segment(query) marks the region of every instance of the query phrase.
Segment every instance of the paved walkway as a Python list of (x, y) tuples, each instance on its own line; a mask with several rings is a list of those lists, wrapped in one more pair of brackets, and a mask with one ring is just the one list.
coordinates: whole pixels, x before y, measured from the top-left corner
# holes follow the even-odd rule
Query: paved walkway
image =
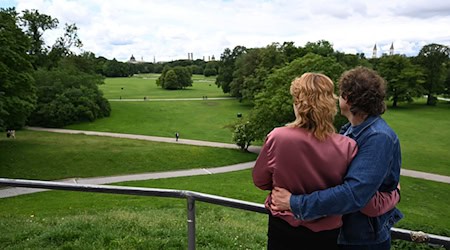
[(233, 97), (209, 97), (205, 99), (203, 98), (164, 98), (166, 99), (158, 98), (151, 98), (143, 99), (145, 98), (139, 99), (135, 98), (125, 99), (126, 98), (118, 99), (108, 99), (108, 101), (120, 101), (135, 102), (146, 101), (144, 102), (151, 101), (199, 101), (218, 100), (234, 100), (237, 98)]
[[(247, 162), (223, 167), (194, 169), (163, 172), (157, 172), (138, 174), (105, 177), (83, 178), (74, 178), (55, 181), (59, 182), (85, 184), (108, 184), (128, 181), (147, 180), (152, 179), (167, 178), (198, 175), (215, 174), (252, 168), (255, 162)], [(27, 127), (28, 130), (75, 134), (79, 134), (114, 137), (121, 138), (145, 140), (161, 142), (184, 144), (200, 146), (204, 146), (237, 149), (238, 147), (234, 144), (184, 139), (180, 139), (177, 141), (173, 138), (150, 136), (130, 134), (75, 130), (42, 128), (34, 127)], [(411, 170), (402, 169), (400, 175), (446, 183), (450, 183), (450, 177), (441, 175), (433, 174)], [(47, 191), (46, 189), (25, 188), (13, 187), (0, 189), (0, 198), (6, 198), (26, 194)], [(257, 146), (250, 146), (249, 151), (253, 153), (259, 154), (261, 148)]]

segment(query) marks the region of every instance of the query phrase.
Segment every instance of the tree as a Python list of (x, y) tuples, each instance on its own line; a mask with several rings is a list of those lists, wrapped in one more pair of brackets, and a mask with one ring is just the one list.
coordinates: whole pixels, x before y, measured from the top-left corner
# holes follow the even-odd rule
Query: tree
[(258, 125), (253, 127), (256, 139), (261, 139), (275, 127), (282, 126), (289, 122), (293, 121), (295, 117), (292, 107), (292, 99), (289, 90), (292, 80), (306, 72), (316, 72), (323, 73), (330, 77), (332, 80), (336, 81), (345, 69), (332, 57), (324, 57), (314, 54), (307, 54), (306, 56), (296, 59), (286, 66), (277, 70), (269, 76), (265, 82), (265, 87), (263, 91), (256, 96), (255, 106), (250, 115), (250, 123)]
[(177, 77), (177, 79), (179, 86), (180, 89), (192, 86), (193, 81), (192, 80), (192, 74), (188, 67), (177, 66), (173, 68), (173, 69)]
[(435, 105), (437, 99), (433, 95), (439, 94), (444, 92), (444, 84), (447, 74), (445, 65), (449, 63), (450, 49), (448, 46), (432, 43), (434, 44), (425, 45), (420, 51), (417, 58), (418, 63), (425, 69), (425, 82), (424, 86), (426, 90), (426, 94), (428, 95), (427, 101), (427, 105)]
[(47, 67), (49, 68), (56, 67), (60, 59), (65, 56), (71, 55), (74, 53), (70, 50), (72, 47), (81, 48), (83, 45), (77, 34), (78, 29), (75, 24), (70, 24), (70, 25), (66, 23), (64, 29), (65, 31), (63, 35), (57, 39), (55, 43), (52, 47), (50, 52), (48, 54), (48, 63)]
[(257, 48), (247, 49), (246, 53), (240, 55), (235, 62), (235, 70), (233, 73), (233, 79), (230, 85), (230, 94), (233, 96), (248, 100), (253, 101), (255, 97), (264, 87), (264, 83), (268, 76), (270, 74), (276, 69), (285, 65), (286, 61), (286, 57), (281, 50), (281, 46), (277, 43), (273, 43), (263, 48)]
[[(172, 68), (168, 65), (166, 65), (162, 73), (156, 82), (157, 86), (160, 86), (165, 89), (170, 89), (170, 90), (186, 88), (187, 87), (192, 86), (192, 74), (188, 67), (177, 66), (173, 68)], [(170, 75), (168, 75), (169, 73), (170, 71)]]
[(167, 89), (172, 89), (170, 90), (178, 89), (181, 87), (179, 83), (178, 84), (178, 79), (176, 74), (174, 70), (172, 69), (171, 69), (166, 72), (164, 80), (164, 88)]
[(254, 130), (250, 121), (240, 121), (234, 125), (233, 138), (233, 140), (236, 144), (238, 146), (242, 149), (240, 150), (248, 151), (248, 148), (255, 139)]
[(29, 57), (27, 53), (30, 45), (28, 38), (17, 25), (17, 14), (14, 9), (0, 9), (0, 129), (3, 130), (6, 128), (17, 129), (21, 128), (26, 122), (29, 115), (35, 107), (36, 99), (36, 91), (32, 74), (33, 67), (29, 62)]
[(232, 73), (233, 79), (229, 85), (230, 91), (230, 95), (236, 97), (240, 98), (244, 96), (245, 83), (247, 80), (247, 93), (246, 97), (248, 98), (250, 95), (250, 88), (260, 84), (255, 80), (256, 78), (256, 70), (261, 61), (261, 49), (257, 48), (253, 48), (251, 49), (247, 49), (246, 53), (242, 54), (236, 58), (234, 68), (233, 75)]
[(320, 40), (316, 42), (307, 42), (304, 48), (305, 53), (312, 53), (326, 57), (328, 56), (332, 56), (334, 52), (333, 45), (329, 42), (325, 40)]
[(290, 62), (300, 57), (301, 53), (301, 49), (295, 46), (294, 43), (295, 42), (284, 42), (281, 47), (280, 49), (286, 59), (287, 62)]
[(233, 80), (233, 73), (235, 69), (235, 62), (238, 56), (244, 53), (246, 53), (246, 48), (242, 46), (236, 46), (232, 51), (228, 48), (227, 47), (221, 55), (218, 73), (218, 75), (215, 82), (218, 87), (221, 87), (224, 93), (229, 93), (230, 91), (230, 85)]
[(371, 65), (362, 53), (360, 54), (347, 54), (342, 52), (336, 51), (334, 54), (334, 56), (338, 62), (342, 65), (343, 65), (346, 70), (354, 68), (358, 66), (372, 67), (371, 66)]
[(48, 51), (48, 48), (44, 47), (43, 33), (47, 30), (51, 29), (56, 28), (59, 22), (58, 20), (48, 15), (40, 14), (38, 10), (24, 10), (20, 19), (22, 25), (25, 29), (28, 36), (30, 38), (31, 44), (29, 51), (30, 56), (31, 55), (32, 60), (31, 62), (35, 69), (40, 66), (48, 62), (46, 55)]
[(217, 66), (218, 68), (217, 62), (213, 61), (211, 61), (207, 63), (206, 64), (203, 75), (207, 77), (209, 76), (213, 76), (217, 75)]
[(98, 89), (98, 85), (103, 82), (103, 78), (96, 74), (91, 73), (92, 69), (90, 69), (86, 72), (79, 66), (84, 64), (81, 62), (86, 59), (81, 56), (71, 56), (62, 59), (59, 65), (53, 69), (49, 70), (42, 68), (35, 71), (34, 76), (38, 90), (38, 100), (37, 107), (31, 115), (28, 124), (33, 125), (51, 127), (60, 127), (84, 121), (94, 121), (95, 119), (109, 116), (111, 109), (109, 103), (103, 96), (102, 92)]
[(115, 58), (112, 60), (108, 61), (107, 60), (103, 66), (103, 72), (105, 76), (110, 77), (126, 77), (131, 75), (130, 68), (131, 67), (127, 64), (122, 62), (117, 61)]
[(406, 56), (398, 55), (393, 55), (389, 56), (382, 56), (379, 60), (378, 65), (376, 69), (387, 82), (387, 98), (393, 101), (392, 107), (397, 107), (399, 101), (405, 101), (409, 102), (413, 101), (413, 97), (417, 97), (423, 95), (423, 90), (421, 85), (423, 82), (423, 74), (421, 68), (412, 64), (410, 60)]

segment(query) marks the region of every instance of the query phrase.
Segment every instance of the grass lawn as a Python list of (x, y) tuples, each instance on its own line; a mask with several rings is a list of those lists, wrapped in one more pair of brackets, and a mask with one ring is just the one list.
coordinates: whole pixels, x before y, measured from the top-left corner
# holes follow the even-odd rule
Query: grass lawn
[[(58, 249), (66, 248), (75, 249), (187, 249), (186, 204), (185, 199), (146, 197), (57, 191), (52, 191), (3, 199), (0, 204), (0, 230), (0, 246), (4, 249), (39, 249), (43, 248)], [(267, 220), (266, 215), (197, 202), (196, 218), (197, 240), (197, 249), (265, 249)], [(406, 216), (396, 227), (450, 236), (450, 221), (446, 220), (448, 209), (448, 184), (437, 183), (410, 178), (402, 177), (402, 200), (399, 207)], [(189, 190), (262, 203), (267, 193), (254, 187), (251, 181), (251, 169), (223, 174), (122, 183), (122, 185)], [(417, 246), (408, 249), (418, 249)], [(392, 249), (401, 249), (394, 246)]]
[(193, 75), (193, 86), (180, 90), (166, 90), (156, 85), (156, 80), (159, 76), (159, 74), (146, 74), (144, 75), (137, 75), (133, 77), (107, 78), (105, 80), (105, 84), (99, 86), (107, 99), (119, 99), (120, 97), (124, 99), (143, 99), (146, 95), (149, 99), (186, 98), (202, 98), (203, 96), (214, 97), (229, 97), (229, 95), (223, 93), (222, 89), (217, 87), (215, 84), (215, 77), (207, 77), (200, 75)]
[[(245, 115), (250, 112), (251, 106), (240, 103), (234, 100), (214, 100), (204, 101), (150, 102), (111, 102), (112, 108), (111, 117), (98, 120), (92, 123), (85, 123), (68, 126), (69, 129), (81, 129), (85, 130), (130, 133), (160, 136), (173, 137), (176, 131), (180, 132), (181, 138), (203, 140), (232, 143), (231, 132), (226, 126), (236, 120), (236, 114), (241, 113)], [(450, 103), (440, 103), (435, 107), (426, 106), (423, 99), (415, 103), (409, 104), (401, 104), (399, 108), (389, 108), (383, 117), (393, 128), (397, 133), (401, 141), (403, 161), (403, 168), (440, 174), (450, 175), (450, 163), (448, 159), (450, 143)], [(256, 141), (257, 145), (262, 143)]]
[(256, 155), (239, 151), (239, 150), (204, 147), (153, 142), (139, 140), (123, 139), (95, 136), (60, 134), (22, 130), (17, 132), (15, 140), (0, 138), (0, 177), (14, 178), (51, 180), (75, 177), (87, 177), (104, 176), (185, 169), (217, 167), (256, 160)]
[(388, 112), (382, 116), (397, 133), (401, 142), (403, 168), (434, 173), (450, 176), (450, 102), (440, 102), (437, 106), (433, 107), (425, 105), (425, 99), (420, 99), (414, 103), (408, 104), (400, 104), (400, 107), (395, 109), (388, 107)]
[(226, 126), (237, 120), (236, 113), (242, 113), (244, 117), (250, 111), (251, 107), (234, 100), (209, 100), (205, 101), (141, 102), (111, 102), (112, 113), (109, 118), (99, 119), (92, 123), (84, 123), (67, 126), (68, 129), (76, 129), (96, 131), (127, 133), (168, 137), (174, 137), (177, 130), (180, 134), (180, 138), (189, 139), (194, 139), (228, 143), (232, 143), (232, 131)]

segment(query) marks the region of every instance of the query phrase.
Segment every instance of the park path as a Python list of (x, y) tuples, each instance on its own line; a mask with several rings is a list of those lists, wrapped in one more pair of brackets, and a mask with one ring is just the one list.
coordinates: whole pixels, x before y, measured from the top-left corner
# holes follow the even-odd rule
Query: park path
[(140, 99), (136, 98), (132, 98), (112, 99), (108, 99), (108, 101), (115, 101), (134, 102), (139, 102), (146, 101), (144, 102), (153, 101), (196, 101), (215, 100), (231, 100), (231, 99), (235, 100), (237, 98), (233, 97), (206, 97), (206, 99), (204, 98), (167, 98), (161, 99), (163, 98), (149, 98), (143, 99), (145, 98)]
[[(73, 178), (61, 180), (56, 180), (55, 182), (73, 183), (84, 184), (108, 184), (129, 181), (133, 181), (154, 179), (201, 175), (222, 173), (247, 169), (252, 168), (255, 162), (242, 163), (233, 165), (213, 168), (203, 168), (162, 172), (157, 172), (115, 176), (100, 177), (84, 178)], [(160, 142), (173, 143), (202, 146), (237, 149), (238, 147), (234, 144), (185, 139), (180, 139), (177, 141), (173, 138), (162, 137), (141, 135), (91, 131), (46, 128), (32, 127), (27, 127), (28, 130), (72, 134), (80, 134), (111, 137), (144, 140)], [(446, 176), (417, 171), (412, 170), (402, 169), (400, 175), (440, 182), (446, 183), (450, 183), (450, 177)], [(46, 189), (24, 188), (14, 187), (0, 189), (0, 198), (4, 198), (33, 193), (47, 191)], [(259, 154), (261, 147), (257, 146), (250, 146), (249, 151), (256, 154)]]

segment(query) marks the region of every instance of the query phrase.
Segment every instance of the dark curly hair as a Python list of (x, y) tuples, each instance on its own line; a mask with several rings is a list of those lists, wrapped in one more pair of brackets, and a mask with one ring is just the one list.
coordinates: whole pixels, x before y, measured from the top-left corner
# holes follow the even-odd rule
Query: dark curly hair
[(384, 101), (386, 94), (386, 82), (375, 70), (360, 66), (344, 72), (339, 81), (339, 90), (340, 94), (351, 106), (350, 111), (354, 114), (381, 115), (386, 111), (386, 105)]

